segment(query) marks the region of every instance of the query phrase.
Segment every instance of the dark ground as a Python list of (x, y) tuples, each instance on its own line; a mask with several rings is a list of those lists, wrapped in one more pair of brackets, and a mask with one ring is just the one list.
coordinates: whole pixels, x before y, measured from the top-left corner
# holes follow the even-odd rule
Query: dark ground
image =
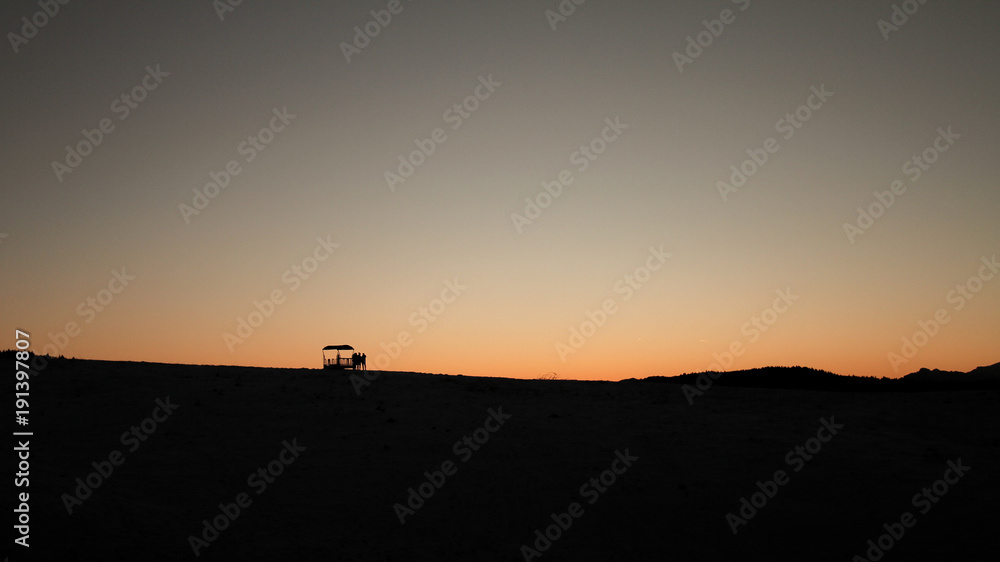
[[(572, 502), (581, 502), (584, 512), (538, 560), (797, 560), (852, 560), (907, 510), (917, 521), (881, 560), (995, 560), (1000, 486), (1000, 391), (882, 392), (794, 390), (713, 386), (689, 405), (678, 384), (649, 381), (599, 382), (520, 380), (384, 372), (358, 396), (344, 372), (57, 360), (31, 380), (31, 560), (195, 560), (189, 540), (242, 491), (253, 501), (197, 558), (207, 560), (524, 560), (520, 550)], [(402, 526), (392, 506), (407, 501), (408, 490), (450, 459), (459, 468)], [(780, 468), (790, 479), (734, 536), (725, 518)], [(125, 460), (70, 516), (62, 500), (115, 449)], [(943, 477), (948, 461), (959, 459), (972, 468), (924, 515), (911, 504), (911, 497)], [(785, 461), (786, 453), (817, 435), (823, 417), (844, 426), (798, 473)], [(591, 506), (580, 493), (581, 485), (611, 467), (615, 450), (639, 457)], [(453, 449), (454, 442), (482, 427), (491, 407), (512, 416), (464, 463)], [(305, 449), (259, 496), (247, 477), (279, 456), (283, 441), (294, 441)], [(133, 453), (120, 440), (121, 434), (151, 415), (157, 398), (179, 405)], [(23, 560), (20, 546), (10, 559)]]

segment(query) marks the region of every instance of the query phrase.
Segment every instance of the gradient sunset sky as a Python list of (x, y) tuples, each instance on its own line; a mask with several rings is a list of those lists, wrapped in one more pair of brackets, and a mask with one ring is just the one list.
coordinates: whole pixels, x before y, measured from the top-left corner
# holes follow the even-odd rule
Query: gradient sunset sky
[[(87, 359), (319, 368), (323, 345), (348, 343), (367, 353), (370, 368), (491, 376), (609, 379), (776, 365), (804, 365), (844, 374), (900, 376), (924, 367), (964, 371), (1000, 360), (1000, 276), (994, 272), (1000, 247), (1000, 71), (1000, 3), (989, 1), (701, 2), (605, 1), (561, 2), (286, 2), (249, 0), (220, 13), (221, 2), (71, 2), (49, 17), (35, 1), (15, 1), (2, 5), (3, 195), (0, 211), (0, 323), (12, 348), (15, 328), (31, 331), (34, 349)], [(209, 200), (195, 195), (229, 166), (229, 183)], [(235, 344), (241, 318), (258, 325)], [(85, 156), (66, 156), (81, 143)]]

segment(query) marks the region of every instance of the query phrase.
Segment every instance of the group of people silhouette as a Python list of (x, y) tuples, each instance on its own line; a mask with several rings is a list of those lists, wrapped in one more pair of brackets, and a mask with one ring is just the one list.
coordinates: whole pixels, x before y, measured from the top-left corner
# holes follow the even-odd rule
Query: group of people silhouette
[(364, 354), (356, 352), (351, 355), (350, 363), (346, 363), (346, 359), (342, 358), (340, 351), (338, 349), (335, 361), (332, 359), (327, 360), (324, 355), (325, 365), (329, 367), (331, 366), (335, 368), (351, 368), (356, 370), (360, 368), (367, 371), (366, 360), (367, 356)]
[(355, 352), (352, 356), (352, 363), (353, 369), (357, 370), (359, 367), (363, 370), (367, 370), (366, 363), (366, 354), (357, 353)]

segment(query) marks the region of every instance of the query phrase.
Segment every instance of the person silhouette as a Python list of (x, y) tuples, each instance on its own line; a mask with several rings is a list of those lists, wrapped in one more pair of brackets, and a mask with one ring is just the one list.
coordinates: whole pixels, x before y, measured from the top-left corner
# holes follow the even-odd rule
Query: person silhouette
[(352, 369), (357, 370), (358, 367), (360, 363), (360, 354), (356, 353), (352, 353), (351, 363)]
[(360, 358), (361, 364), (363, 370), (367, 370), (366, 361), (366, 354), (361, 354)]

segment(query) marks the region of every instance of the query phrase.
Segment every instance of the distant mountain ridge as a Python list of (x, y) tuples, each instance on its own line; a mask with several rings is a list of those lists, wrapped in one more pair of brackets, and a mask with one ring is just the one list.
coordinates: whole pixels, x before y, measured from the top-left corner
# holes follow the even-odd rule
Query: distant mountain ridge
[(908, 374), (902, 379), (907, 380), (929, 382), (970, 382), (995, 380), (1000, 380), (1000, 363), (988, 366), (982, 366), (966, 373), (955, 371), (943, 371), (936, 369), (931, 370), (926, 368), (920, 369), (919, 371)]
[(967, 373), (960, 372), (923, 369), (900, 378), (891, 379), (886, 377), (878, 378), (871, 376), (847, 376), (802, 366), (783, 367), (773, 366), (738, 371), (689, 373), (675, 376), (653, 376), (642, 379), (628, 379), (624, 382), (667, 383), (696, 385), (700, 379), (708, 378), (714, 385), (738, 387), (860, 391), (904, 391), (1000, 388), (1000, 362), (993, 365), (979, 367)]

